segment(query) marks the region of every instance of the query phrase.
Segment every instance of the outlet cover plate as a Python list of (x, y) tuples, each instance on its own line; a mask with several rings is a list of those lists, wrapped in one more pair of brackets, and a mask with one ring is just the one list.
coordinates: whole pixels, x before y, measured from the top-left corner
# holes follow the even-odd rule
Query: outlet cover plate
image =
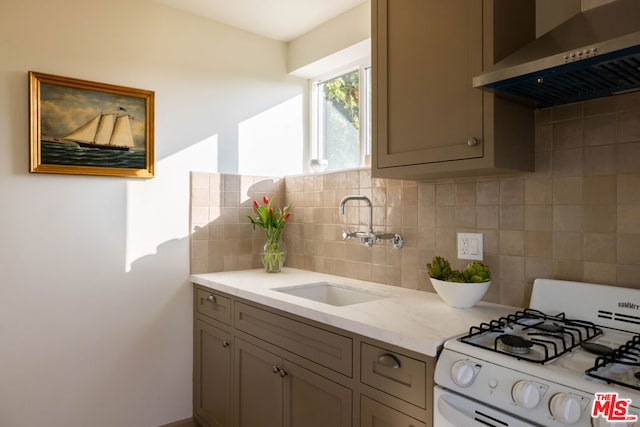
[(457, 233), (457, 243), (458, 259), (465, 259), (483, 261), (483, 235), (480, 233)]

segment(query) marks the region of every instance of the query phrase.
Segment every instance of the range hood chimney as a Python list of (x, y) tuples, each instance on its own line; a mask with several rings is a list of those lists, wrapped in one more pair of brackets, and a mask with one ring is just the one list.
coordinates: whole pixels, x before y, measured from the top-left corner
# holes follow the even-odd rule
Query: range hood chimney
[(492, 91), (537, 107), (545, 107), (640, 90), (640, 0), (617, 0), (582, 12), (510, 55), (483, 74), (473, 78), (473, 86)]

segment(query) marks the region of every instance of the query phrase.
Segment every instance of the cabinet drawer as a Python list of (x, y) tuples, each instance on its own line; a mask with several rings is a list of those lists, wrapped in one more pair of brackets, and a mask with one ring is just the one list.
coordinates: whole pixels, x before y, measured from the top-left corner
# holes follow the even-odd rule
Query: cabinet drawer
[(334, 333), (263, 310), (236, 301), (235, 306), (234, 327), (240, 330), (335, 371), (348, 376), (352, 376), (352, 339), (338, 334)]
[(201, 314), (226, 324), (231, 325), (231, 303), (230, 299), (215, 292), (198, 288), (196, 288), (196, 310), (197, 314)]
[(426, 410), (426, 363), (389, 350), (364, 343), (362, 343), (361, 354), (361, 381), (366, 384)]
[(365, 396), (361, 396), (361, 422), (360, 427), (426, 427), (425, 423), (417, 420), (396, 410), (371, 399)]

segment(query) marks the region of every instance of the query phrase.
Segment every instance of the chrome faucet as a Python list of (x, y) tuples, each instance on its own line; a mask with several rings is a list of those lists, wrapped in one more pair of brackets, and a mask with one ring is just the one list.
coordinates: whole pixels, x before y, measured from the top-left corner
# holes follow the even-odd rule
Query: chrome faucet
[(373, 235), (372, 222), (372, 204), (369, 198), (363, 195), (348, 195), (342, 199), (339, 205), (339, 213), (344, 216), (345, 210), (345, 205), (347, 201), (352, 200), (359, 200), (364, 201), (367, 205), (369, 209), (368, 220), (368, 233)]
[(351, 238), (360, 238), (362, 243), (368, 246), (371, 246), (379, 240), (392, 240), (394, 248), (400, 249), (404, 243), (402, 237), (398, 234), (387, 233), (383, 234), (377, 234), (373, 231), (372, 224), (372, 213), (373, 207), (369, 198), (363, 195), (348, 195), (342, 199), (339, 205), (339, 213), (344, 216), (345, 212), (345, 204), (350, 200), (364, 201), (368, 207), (368, 230), (364, 232), (357, 231), (353, 232), (349, 231), (343, 231), (342, 236), (343, 240)]

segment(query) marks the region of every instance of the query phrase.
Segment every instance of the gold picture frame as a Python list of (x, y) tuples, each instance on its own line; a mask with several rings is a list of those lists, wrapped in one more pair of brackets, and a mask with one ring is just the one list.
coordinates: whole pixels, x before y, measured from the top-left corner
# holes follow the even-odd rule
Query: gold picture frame
[(29, 71), (30, 123), (30, 172), (114, 176), (141, 178), (152, 178), (154, 174), (154, 91), (137, 89)]

